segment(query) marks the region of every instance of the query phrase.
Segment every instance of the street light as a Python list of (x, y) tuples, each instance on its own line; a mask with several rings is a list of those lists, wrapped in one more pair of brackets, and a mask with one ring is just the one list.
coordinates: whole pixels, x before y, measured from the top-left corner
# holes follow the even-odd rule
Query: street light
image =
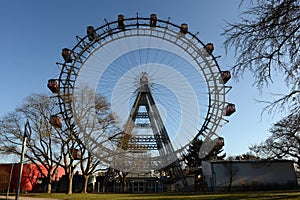
[(9, 179), (7, 191), (6, 195), (6, 199), (8, 199), (10, 188), (11, 181), (12, 177), (13, 167), (14, 169), (14, 163), (13, 165), (12, 163), (11, 168)]
[(20, 169), (19, 173), (18, 184), (16, 194), (15, 200), (19, 200), (20, 186), (21, 185), (22, 173), (24, 160), (26, 147), (27, 142), (27, 138), (29, 141), (31, 134), (31, 129), (28, 119), (25, 124), (24, 134), (23, 138), (22, 151), (20, 163)]

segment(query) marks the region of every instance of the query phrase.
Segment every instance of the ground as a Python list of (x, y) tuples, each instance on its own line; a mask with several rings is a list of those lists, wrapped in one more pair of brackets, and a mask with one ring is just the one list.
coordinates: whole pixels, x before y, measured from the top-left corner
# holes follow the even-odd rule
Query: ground
[[(226, 199), (230, 200), (247, 199), (262, 199), (266, 200), (271, 199), (276, 199), (293, 200), (300, 199), (300, 190), (295, 190), (291, 191), (271, 191), (247, 192), (225, 193), (203, 193), (199, 194), (191, 193), (167, 193), (145, 194), (77, 194), (79, 193), (68, 195), (69, 194), (57, 193), (50, 194), (40, 193), (33, 193), (21, 194), (19, 200), (53, 200), (57, 199), (70, 200), (94, 200), (98, 199), (113, 200), (130, 200), (128, 199), (141, 200), (143, 199), (148, 200), (169, 200), (173, 199), (178, 200), (187, 200), (191, 199), (196, 200), (202, 200), (211, 199), (222, 200)], [(6, 194), (0, 195), (0, 200), (6, 199)], [(8, 199), (15, 199), (15, 196), (11, 195)]]

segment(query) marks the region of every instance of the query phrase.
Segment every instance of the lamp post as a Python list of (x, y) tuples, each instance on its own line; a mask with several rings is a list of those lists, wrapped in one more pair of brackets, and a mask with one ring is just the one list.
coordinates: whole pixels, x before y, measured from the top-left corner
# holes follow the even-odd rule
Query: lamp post
[(15, 200), (19, 200), (20, 186), (21, 185), (22, 173), (24, 160), (26, 148), (27, 140), (29, 140), (31, 135), (31, 129), (28, 119), (27, 122), (25, 124), (24, 134), (23, 139), (22, 150), (20, 164), (20, 168), (18, 182), (16, 194)]
[(7, 191), (6, 195), (6, 199), (8, 199), (10, 188), (11, 181), (12, 177), (13, 167), (14, 169), (14, 163), (13, 165), (12, 163), (11, 168), (9, 179)]

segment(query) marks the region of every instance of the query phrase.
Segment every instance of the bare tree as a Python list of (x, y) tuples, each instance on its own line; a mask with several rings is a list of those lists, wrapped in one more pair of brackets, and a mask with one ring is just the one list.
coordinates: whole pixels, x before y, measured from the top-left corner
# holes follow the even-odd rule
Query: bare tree
[(98, 168), (101, 162), (98, 158), (93, 155), (88, 151), (87, 152), (86, 154), (84, 151), (88, 150), (85, 148), (81, 149), (82, 150), (83, 150), (82, 154), (85, 155), (86, 155), (82, 160), (81, 164), (80, 162), (80, 166), (82, 173), (82, 174), (84, 177), (84, 182), (82, 190), (82, 193), (87, 193), (87, 191), (89, 176), (90, 176), (97, 172), (100, 169)]
[(126, 177), (129, 173), (130, 172), (119, 171), (121, 170), (116, 170), (117, 173), (121, 183), (122, 187), (122, 193), (127, 193), (128, 191), (127, 183), (126, 178)]
[[(80, 137), (80, 133), (76, 132), (74, 126), (68, 127), (64, 124), (60, 127), (54, 127), (49, 124), (50, 116), (53, 116), (53, 113), (58, 113), (56, 103), (53, 99), (46, 95), (40, 94), (34, 94), (27, 98), (24, 103), (13, 112), (9, 113), (0, 119), (0, 141), (1, 151), (7, 153), (12, 153), (16, 155), (21, 155), (20, 149), (24, 133), (23, 130), (25, 122), (28, 118), (32, 129), (32, 134), (30, 140), (27, 145), (27, 150), (25, 156), (27, 160), (37, 165), (40, 173), (47, 181), (48, 188), (47, 191), (51, 193), (51, 184), (58, 167), (63, 167), (68, 178), (68, 186), (67, 193), (71, 195), (73, 186), (73, 177), (79, 165), (85, 178), (85, 185), (82, 191), (86, 192), (88, 177), (96, 172), (100, 161), (90, 151), (91, 149), (86, 147), (89, 138), (85, 138)], [(93, 95), (85, 89), (85, 98), (89, 104), (80, 99), (81, 109), (76, 109), (83, 115), (78, 115), (82, 125), (89, 130), (97, 131), (102, 134), (112, 131), (114, 120), (113, 116), (109, 111), (109, 104), (107, 104), (106, 99), (99, 95), (95, 98), (88, 95)], [(96, 110), (97, 111), (96, 120), (81, 120), (80, 117), (87, 119), (85, 114), (89, 114)], [(94, 110), (85, 110), (81, 107), (93, 106)], [(43, 167), (47, 171), (45, 174)], [(80, 155), (75, 154), (79, 151)]]
[[(22, 105), (14, 111), (5, 115), (0, 122), (0, 141), (2, 148), (3, 146), (6, 152), (13, 153), (17, 155), (21, 154), (20, 147), (21, 149), (24, 132), (23, 130), (26, 119), (29, 119), (32, 130), (32, 134), (28, 143), (25, 158), (36, 165), (39, 172), (47, 181), (47, 192), (51, 193), (51, 185), (59, 160), (57, 160), (60, 156), (60, 143), (53, 137), (56, 133), (49, 123), (49, 117), (55, 108), (54, 103), (47, 95), (35, 94), (26, 99)], [(43, 168), (47, 170), (45, 174)]]
[(120, 132), (115, 125), (115, 118), (111, 111), (110, 105), (107, 101), (105, 97), (100, 94), (96, 94), (87, 86), (85, 85), (81, 87), (78, 86), (76, 95), (73, 96), (76, 118), (76, 122), (81, 132), (77, 134), (77, 139), (78, 146), (81, 154), (80, 161), (81, 159), (80, 166), (81, 171), (84, 178), (84, 183), (82, 191), (83, 193), (87, 193), (87, 186), (89, 177), (99, 170), (98, 166), (102, 161), (101, 156), (96, 153), (101, 153), (102, 143), (108, 140), (108, 136), (112, 133)]
[(266, 140), (257, 145), (250, 146), (250, 149), (258, 155), (263, 158), (270, 159), (293, 159), (300, 167), (300, 125), (299, 127), (300, 121), (300, 113), (296, 113), (298, 114), (293, 114), (289, 115), (283, 119), (274, 124), (270, 130), (271, 134)]
[(67, 194), (72, 194), (73, 184), (73, 178), (76, 171), (77, 166), (80, 164), (81, 160), (78, 160), (75, 153), (74, 152), (79, 148), (78, 145), (77, 139), (73, 134), (72, 130), (69, 130), (71, 131), (67, 133), (59, 132), (61, 133), (57, 135), (60, 139), (61, 145), (62, 143), (60, 150), (62, 154), (62, 162), (59, 163), (61, 167), (63, 167), (67, 176), (68, 180), (68, 185)]
[(228, 161), (223, 163), (224, 168), (226, 169), (226, 173), (228, 178), (228, 182), (227, 191), (230, 192), (231, 190), (233, 181), (236, 179), (236, 176), (239, 170), (238, 165), (237, 165), (232, 161), (234, 160), (229, 159)]
[[(246, 71), (252, 72), (255, 78), (254, 83), (260, 90), (275, 80), (272, 79), (274, 73), (279, 73), (280, 77), (284, 77), (286, 85), (291, 90), (286, 94), (278, 94), (274, 100), (270, 101), (265, 101), (267, 105), (264, 110), (271, 112), (277, 109), (288, 108), (291, 113), (300, 113), (300, 70), (299, 66), (300, 62), (300, 1), (296, 0), (252, 0), (249, 8), (241, 14), (239, 20), (232, 23), (228, 22), (224, 30), (223, 35), (227, 37), (224, 43), (226, 51), (229, 52), (233, 47), (238, 60), (232, 68), (234, 77), (241, 75)], [(241, 6), (246, 5), (242, 3)]]

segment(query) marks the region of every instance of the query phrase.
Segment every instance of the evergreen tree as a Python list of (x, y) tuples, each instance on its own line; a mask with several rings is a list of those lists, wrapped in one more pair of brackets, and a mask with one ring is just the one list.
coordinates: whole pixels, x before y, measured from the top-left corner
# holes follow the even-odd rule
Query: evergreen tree
[(197, 138), (193, 140), (187, 151), (188, 152), (183, 155), (183, 159), (185, 160), (186, 165), (190, 168), (197, 168), (201, 166), (201, 161), (204, 160), (224, 160), (225, 156), (226, 158), (226, 153), (222, 153), (223, 151), (223, 146), (217, 145), (215, 145), (211, 152), (205, 157), (201, 159), (199, 156), (199, 151), (203, 143), (203, 140)]

